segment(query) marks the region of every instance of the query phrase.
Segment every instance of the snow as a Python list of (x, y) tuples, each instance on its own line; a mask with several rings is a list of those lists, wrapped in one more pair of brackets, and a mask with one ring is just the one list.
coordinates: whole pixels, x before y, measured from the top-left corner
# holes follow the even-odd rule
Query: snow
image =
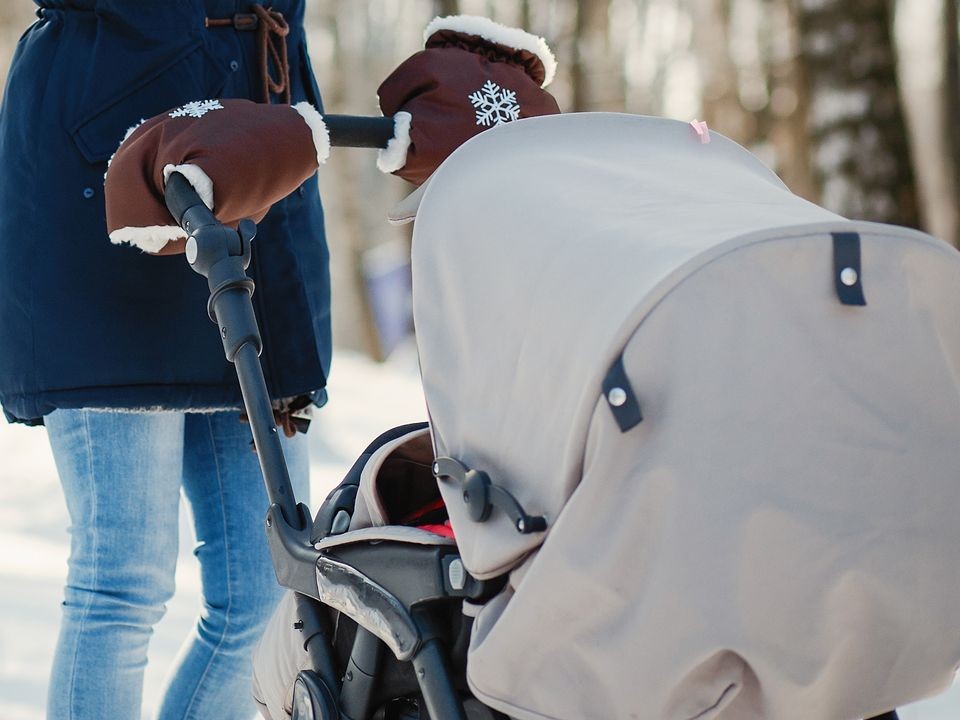
[[(43, 719), (48, 670), (56, 641), (69, 544), (67, 513), (44, 430), (0, 423), (0, 540), (0, 720), (38, 720)], [(309, 434), (311, 442), (311, 507), (315, 507), (377, 434), (396, 425), (427, 419), (413, 348), (401, 348), (388, 365), (380, 365), (351, 354), (335, 354), (329, 390), (331, 402), (315, 415)], [(180, 552), (176, 580), (177, 592), (152, 639), (144, 691), (144, 718), (152, 717), (167, 668), (173, 663), (181, 641), (191, 629), (199, 605), (200, 589), (197, 561), (190, 551), (194, 544), (187, 516), (182, 509)]]
[[(68, 551), (67, 513), (43, 430), (0, 424), (0, 540), (0, 719), (5, 720), (38, 720), (42, 719), (49, 663), (56, 640), (60, 601)], [(388, 364), (380, 365), (351, 354), (337, 353), (330, 383), (330, 404), (316, 415), (311, 431), (312, 506), (334, 485), (370, 440), (385, 429), (403, 423), (423, 420), (426, 416), (413, 348), (404, 348)], [(184, 636), (190, 631), (199, 602), (199, 577), (188, 523), (182, 514), (180, 560), (176, 577), (178, 590), (153, 638), (145, 682), (144, 717), (151, 717), (159, 699), (159, 688)], [(960, 716), (960, 684), (952, 692), (936, 699), (901, 709), (901, 720), (952, 720)]]

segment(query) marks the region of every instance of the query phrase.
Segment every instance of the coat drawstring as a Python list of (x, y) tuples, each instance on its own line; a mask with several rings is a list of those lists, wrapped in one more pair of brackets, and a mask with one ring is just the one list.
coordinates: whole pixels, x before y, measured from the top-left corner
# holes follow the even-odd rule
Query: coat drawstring
[[(270, 103), (271, 94), (280, 95), (283, 103), (289, 104), (291, 100), (291, 90), (289, 61), (286, 38), (289, 33), (289, 26), (282, 13), (255, 3), (251, 8), (252, 13), (239, 13), (229, 18), (205, 18), (206, 28), (231, 27), (238, 31), (257, 31), (258, 62), (261, 85), (261, 102)], [(271, 62), (277, 76), (271, 75)]]

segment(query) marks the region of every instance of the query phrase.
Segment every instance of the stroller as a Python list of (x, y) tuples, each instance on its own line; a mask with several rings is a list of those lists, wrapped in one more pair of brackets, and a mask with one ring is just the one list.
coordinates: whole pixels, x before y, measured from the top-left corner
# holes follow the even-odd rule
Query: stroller
[[(243, 265), (252, 229), (224, 233), (176, 174), (167, 182), (167, 205), (192, 236), (191, 265), (208, 276), (227, 355), (235, 361), (271, 499), (266, 525), (279, 581), (290, 590), (257, 651), (255, 686), (266, 716), (321, 720), (583, 720), (658, 719), (707, 720), (896, 718), (893, 708), (945, 689), (960, 661), (960, 525), (954, 517), (960, 501), (960, 255), (921, 232), (842, 218), (793, 195), (753, 156), (721, 135), (703, 136), (680, 121), (592, 112), (534, 118), (498, 127), (467, 142), (439, 168), (422, 194), (413, 242), (414, 314), (430, 423), (396, 428), (375, 439), (312, 519), (290, 491), (259, 365)], [(333, 144), (377, 146), (390, 134), (376, 121), (327, 116)]]

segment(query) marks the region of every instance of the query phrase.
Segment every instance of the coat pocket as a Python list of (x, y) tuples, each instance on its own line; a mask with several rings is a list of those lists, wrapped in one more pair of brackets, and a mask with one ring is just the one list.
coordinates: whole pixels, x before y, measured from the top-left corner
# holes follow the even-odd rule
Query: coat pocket
[[(77, 148), (89, 163), (105, 162), (116, 151), (127, 129), (150, 117), (193, 101), (216, 97), (223, 89), (227, 73), (220, 62), (211, 56), (200, 40), (155, 63), (154, 67), (138, 75), (136, 79), (105, 94), (101, 87), (87, 94), (86, 106), (79, 121), (74, 124), (70, 131)], [(118, 55), (114, 62), (124, 63), (124, 56)]]

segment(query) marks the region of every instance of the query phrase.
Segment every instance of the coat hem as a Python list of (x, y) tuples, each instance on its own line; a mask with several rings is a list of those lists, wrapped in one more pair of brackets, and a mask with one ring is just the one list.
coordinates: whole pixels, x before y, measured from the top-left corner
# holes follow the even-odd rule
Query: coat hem
[[(243, 405), (239, 385), (155, 384), (100, 387), (70, 388), (26, 394), (9, 394), (0, 398), (7, 421), (34, 426), (43, 424), (43, 417), (57, 409), (92, 409), (100, 411), (133, 413), (166, 412), (210, 413), (224, 411), (242, 411)], [(310, 395), (315, 406), (321, 407), (327, 400), (324, 379), (308, 390), (283, 391), (277, 398)]]

